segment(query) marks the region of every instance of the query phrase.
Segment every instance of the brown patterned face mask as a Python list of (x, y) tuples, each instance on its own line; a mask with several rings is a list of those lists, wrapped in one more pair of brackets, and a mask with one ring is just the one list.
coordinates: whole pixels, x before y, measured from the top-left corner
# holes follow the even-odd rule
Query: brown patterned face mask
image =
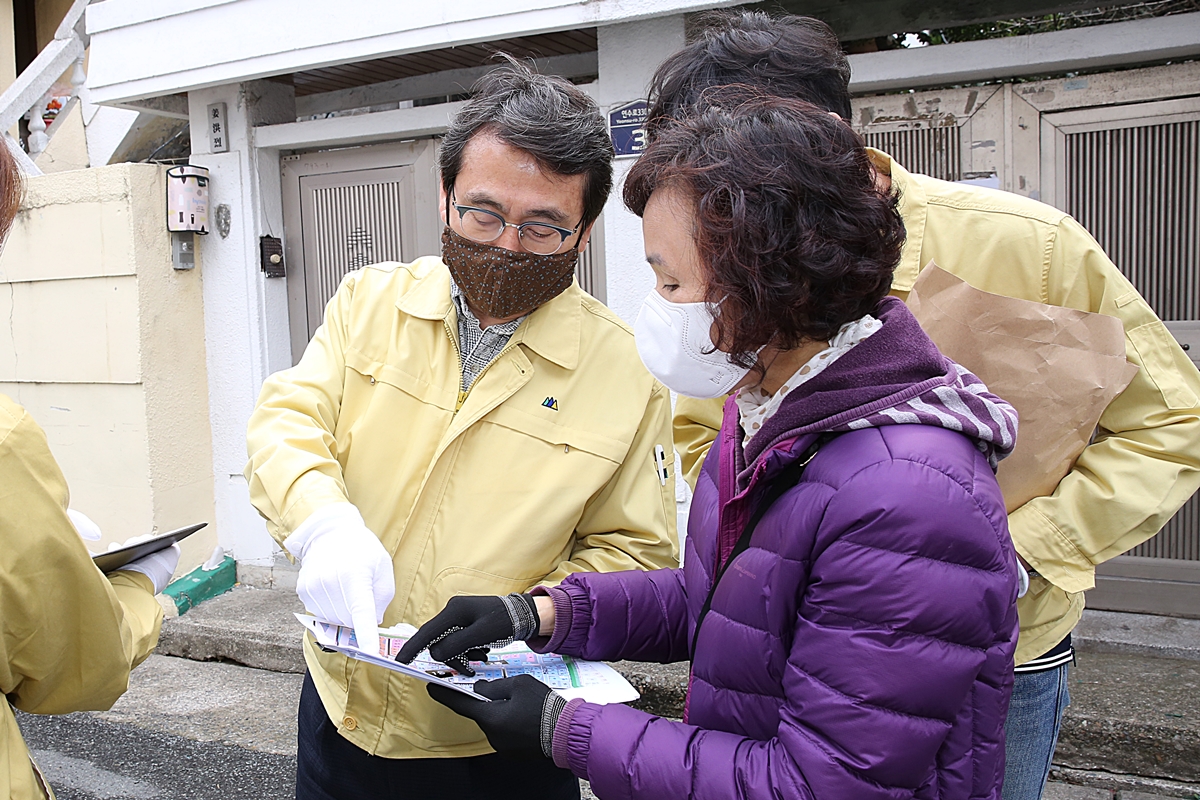
[(558, 254), (544, 255), (512, 251), (491, 245), (474, 242), (460, 235), (447, 226), (442, 233), (442, 257), (455, 281), (477, 313), (499, 319), (507, 319), (528, 313), (562, 293), (570, 286), (579, 255), (575, 247)]

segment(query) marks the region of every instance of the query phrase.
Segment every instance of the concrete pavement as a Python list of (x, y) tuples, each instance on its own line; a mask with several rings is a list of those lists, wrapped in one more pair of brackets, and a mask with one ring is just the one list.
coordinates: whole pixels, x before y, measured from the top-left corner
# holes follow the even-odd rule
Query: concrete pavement
[[(159, 651), (134, 673), (130, 690), (111, 711), (42, 719), (21, 714), (21, 723), (62, 800), (122, 797), (174, 798), (293, 797), (296, 709), (303, 663), (299, 648), (300, 629), (291, 612), (303, 610), (292, 591), (238, 588), (165, 623)], [(1200, 622), (1089, 611), (1078, 631), (1079, 662), (1071, 677), (1072, 706), (1068, 709), (1047, 800), (1144, 800), (1155, 797), (1200, 797)], [(639, 707), (657, 714), (678, 718), (686, 689), (687, 665), (650, 665), (622, 662), (616, 665), (643, 692)]]
[[(296, 711), (303, 676), (216, 662), (201, 662), (154, 654), (132, 674), (129, 691), (107, 712), (80, 712), (62, 716), (36, 716), (17, 712), (19, 724), (36, 760), (60, 800), (227, 800), (244, 797), (259, 800), (291, 800), (295, 797)], [(585, 782), (582, 800), (595, 800)]]
[(108, 800), (115, 797), (143, 800), (227, 800), (242, 797), (282, 800), (294, 797), (295, 757), (295, 716), (302, 676), (221, 663), (202, 663), (154, 654), (132, 674), (130, 689), (109, 712), (80, 712), (63, 716), (18, 715), (19, 722), (29, 745), (60, 800)]

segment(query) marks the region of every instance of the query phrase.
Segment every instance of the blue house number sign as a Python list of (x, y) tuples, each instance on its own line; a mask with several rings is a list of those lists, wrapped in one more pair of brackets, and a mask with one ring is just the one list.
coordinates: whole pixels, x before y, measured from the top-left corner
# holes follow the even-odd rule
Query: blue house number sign
[(616, 157), (641, 155), (646, 147), (646, 138), (644, 125), (649, 107), (644, 100), (638, 100), (615, 107), (608, 114), (610, 134)]

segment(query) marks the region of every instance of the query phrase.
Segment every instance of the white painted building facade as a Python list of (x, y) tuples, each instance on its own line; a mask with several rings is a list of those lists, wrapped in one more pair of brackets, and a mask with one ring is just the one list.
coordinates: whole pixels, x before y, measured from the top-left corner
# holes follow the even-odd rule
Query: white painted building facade
[[(268, 575), (279, 553), (250, 503), (244, 478), (246, 424), (264, 378), (298, 359), (297, 315), (305, 308), (293, 265), (303, 258), (304, 234), (296, 228), (294, 187), (306, 179), (290, 177), (288, 165), (326, 153), (333, 159), (407, 148), (412, 157), (396, 163), (411, 171), (397, 184), (410, 187), (420, 219), (405, 247), (436, 248), (428, 232), (437, 210), (427, 199), (429, 153), (421, 153), (420, 143), (438, 135), (461, 105), (460, 95), (483, 69), (456, 68), (300, 95), (298, 79), (344, 66), (525, 37), (594, 30), (595, 50), (547, 57), (541, 66), (579, 81), (605, 111), (642, 96), (658, 62), (685, 43), (687, 13), (736, 4), (695, 0), (497, 0), (488, 4), (359, 0), (336, 7), (310, 0), (106, 0), (87, 9), (91, 49), (87, 86), (92, 103), (191, 116), (193, 162), (211, 170), (210, 207), (229, 206), (229, 234), (198, 237), (198, 262), (202, 275), (217, 531), (221, 543), (237, 557), (243, 576)], [(1200, 13), (1011, 39), (853, 56), (854, 89), (862, 94), (1007, 77), (1137, 65), (1200, 55)], [(594, 292), (630, 322), (653, 281), (643, 258), (640, 221), (623, 209), (616, 191), (602, 216), (602, 284)], [(1008, 126), (1001, 137), (972, 137), (970, 125), (960, 124), (968, 152), (990, 151), (987, 168), (1004, 188), (1029, 194), (1042, 184), (1018, 173), (1030, 156), (1018, 147), (1022, 125), (1014, 121), (1011, 87), (992, 106)], [(284, 239), (288, 278), (268, 278), (260, 268), (260, 236)], [(228, 152), (214, 152), (207, 132), (209, 107), (225, 104)], [(917, 109), (910, 117), (897, 110), (890, 125), (917, 129), (934, 124)], [(855, 109), (882, 108), (896, 101), (860, 99)], [(622, 158), (616, 167), (617, 186), (632, 162)], [(1089, 101), (1101, 105), (1123, 102), (1115, 95)], [(1195, 65), (1182, 65), (1183, 74), (1196, 78)], [(446, 102), (424, 104), (435, 95)]]

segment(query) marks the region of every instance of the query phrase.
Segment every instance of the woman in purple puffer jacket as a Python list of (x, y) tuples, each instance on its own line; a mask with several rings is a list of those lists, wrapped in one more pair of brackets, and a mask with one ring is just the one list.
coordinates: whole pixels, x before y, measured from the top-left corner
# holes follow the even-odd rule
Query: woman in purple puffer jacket
[(538, 587), (529, 595), (457, 598), (420, 630), (400, 657), (408, 658), (433, 641), (433, 657), (463, 665), (486, 643), (515, 635), (538, 647), (591, 660), (692, 661), (685, 717), (681, 723), (622, 706), (564, 700), (528, 676), (475, 686), (494, 702), (482, 703), (431, 686), (431, 695), (479, 723), (495, 749), (542, 754), (589, 781), (600, 798), (816, 798), (820, 800), (999, 798), (1017, 622), (1017, 568), (994, 466), (1014, 447), (1017, 414), (969, 373), (940, 354), (899, 300), (886, 296), (904, 237), (894, 198), (879, 192), (860, 139), (842, 122), (806, 103), (726, 92), (703, 112), (658, 133), (625, 182), (625, 203), (643, 219), (647, 258), (658, 280), (636, 324), (638, 347), (650, 371), (677, 392), (710, 397), (730, 392), (721, 433), (698, 482), (688, 527), (687, 565), (677, 570), (570, 575), (559, 587)]

